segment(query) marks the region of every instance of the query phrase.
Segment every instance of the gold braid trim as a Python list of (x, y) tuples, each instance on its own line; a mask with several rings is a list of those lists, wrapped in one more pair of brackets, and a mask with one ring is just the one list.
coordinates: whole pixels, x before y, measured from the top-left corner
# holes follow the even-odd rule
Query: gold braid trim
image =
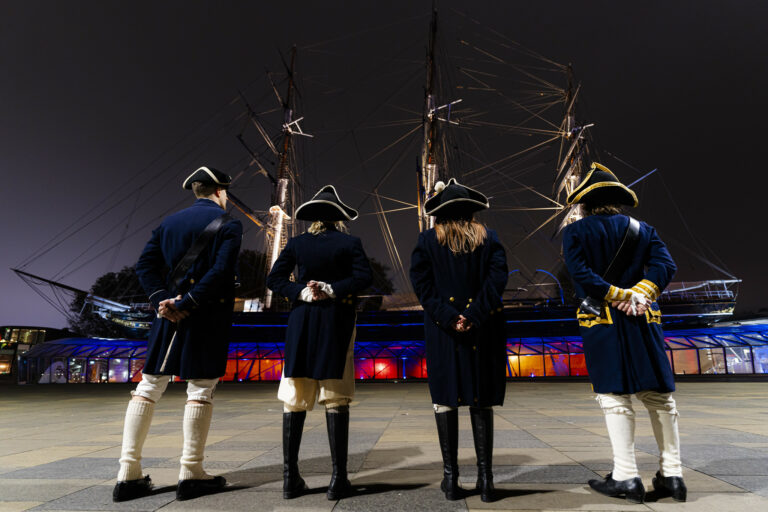
[(631, 296), (631, 290), (624, 289), (611, 285), (608, 292), (604, 298), (604, 300), (609, 301), (623, 301), (630, 300)]

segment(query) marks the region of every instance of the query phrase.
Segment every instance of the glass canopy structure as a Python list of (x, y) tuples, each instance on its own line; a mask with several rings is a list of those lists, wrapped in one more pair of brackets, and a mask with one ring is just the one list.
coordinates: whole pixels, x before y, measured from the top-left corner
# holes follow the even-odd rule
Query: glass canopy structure
[[(140, 380), (146, 349), (146, 342), (142, 341), (91, 338), (68, 338), (35, 345), (19, 357), (19, 382), (41, 384), (135, 382)], [(768, 322), (749, 325), (733, 325), (712, 328), (666, 331), (667, 354), (676, 374), (701, 375), (768, 374)], [(581, 377), (587, 375), (581, 338), (577, 336), (509, 338), (507, 344), (507, 376), (511, 378), (544, 377)], [(424, 340), (405, 341), (357, 341), (355, 345), (355, 377), (361, 381), (380, 380), (423, 379), (427, 377)], [(275, 381), (281, 378), (285, 345), (280, 342), (237, 341), (230, 344), (225, 381)]]

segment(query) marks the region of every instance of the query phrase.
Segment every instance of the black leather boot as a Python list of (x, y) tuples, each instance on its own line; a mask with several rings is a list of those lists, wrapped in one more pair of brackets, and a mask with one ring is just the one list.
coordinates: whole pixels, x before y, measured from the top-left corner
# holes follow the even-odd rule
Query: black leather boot
[(445, 494), (447, 500), (457, 500), (462, 498), (462, 490), (459, 486), (459, 468), (457, 459), (458, 445), (458, 410), (454, 409), (443, 413), (435, 413), (437, 427), (441, 451), (444, 467), (444, 475), (441, 484), (441, 489)]
[(614, 480), (610, 472), (603, 480), (593, 479), (588, 482), (591, 488), (602, 494), (613, 497), (625, 496), (626, 500), (632, 503), (644, 503), (646, 492), (641, 479), (638, 477), (621, 481)]
[(682, 477), (663, 477), (658, 470), (652, 481), (653, 487), (658, 494), (662, 496), (671, 496), (676, 501), (681, 502), (685, 502), (687, 498), (687, 488)]
[(477, 461), (478, 473), (476, 488), (480, 493), (482, 502), (489, 502), (493, 501), (494, 490), (492, 468), (493, 436), (493, 410), (490, 409), (470, 407), (470, 415)]
[(113, 502), (120, 502), (134, 499), (148, 495), (152, 488), (152, 483), (149, 475), (139, 479), (126, 481), (118, 481), (113, 490)]
[(332, 474), (330, 483), (327, 492), (327, 500), (338, 500), (351, 495), (352, 487), (348, 478), (347, 469), (348, 449), (349, 427), (349, 406), (342, 406), (335, 409), (338, 412), (331, 412), (326, 408), (326, 420), (329, 443), (332, 460)]
[(298, 457), (304, 423), (306, 416), (306, 411), (292, 412), (283, 413), (283, 446), (284, 464), (283, 475), (284, 479), (283, 494), (283, 499), (291, 499), (300, 496), (307, 488), (305, 482), (301, 477), (299, 473), (298, 462)]

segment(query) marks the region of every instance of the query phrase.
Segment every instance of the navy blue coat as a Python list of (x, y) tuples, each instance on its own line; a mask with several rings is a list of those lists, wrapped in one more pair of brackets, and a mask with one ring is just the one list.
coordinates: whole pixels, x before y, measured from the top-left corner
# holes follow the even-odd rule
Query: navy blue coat
[[(356, 296), (372, 283), (372, 274), (370, 265), (359, 238), (332, 229), (316, 235), (306, 233), (290, 239), (273, 266), (267, 278), (267, 286), (276, 293), (292, 301), (292, 309), (289, 315), (287, 327), (283, 373), (285, 377), (304, 377), (316, 379), (341, 379), (343, 375), (347, 352), (356, 320)], [(336, 298), (320, 301), (306, 302), (297, 299), (310, 280), (326, 282), (331, 285)], [(290, 281), (290, 275), (298, 265), (297, 281)]]
[[(155, 319), (149, 334), (147, 357), (143, 372), (154, 375), (176, 375), (183, 379), (207, 379), (221, 377), (225, 372), (237, 274), (237, 262), (242, 236), (242, 225), (237, 219), (224, 224), (186, 274), (180, 290), (171, 290), (170, 274), (198, 236), (212, 220), (224, 214), (224, 210), (211, 200), (198, 198), (192, 206), (167, 217), (153, 233), (136, 265), (136, 271), (142, 286), (156, 310), (160, 301), (182, 294), (184, 299), (176, 303), (178, 309), (191, 312), (189, 316), (177, 324), (161, 318)], [(160, 370), (167, 355), (165, 369)], [(174, 332), (176, 336), (171, 347)]]
[[(654, 301), (645, 316), (628, 316), (604, 302), (602, 316), (598, 317), (577, 311), (588, 373), (595, 391), (601, 393), (631, 394), (640, 391), (652, 390), (669, 393), (675, 389), (673, 374), (666, 353), (659, 306)], [(617, 282), (609, 284), (601, 277), (615, 255), (626, 231), (629, 220), (626, 215), (594, 215), (582, 219), (566, 227), (563, 232), (563, 249), (566, 264), (574, 283), (578, 298), (589, 296), (600, 299), (605, 297), (611, 285), (627, 289), (644, 279), (654, 284), (658, 295), (668, 285), (676, 270), (674, 261), (653, 227), (641, 221), (640, 236), (634, 257)]]
[[(415, 292), (424, 309), (425, 342), (429, 387), (433, 403), (450, 406), (490, 406), (503, 404), (506, 386), (506, 326), (503, 314), (502, 295), (508, 279), (508, 271), (505, 252), (495, 232), (488, 228), (486, 242), (471, 253), (454, 255), (449, 248), (438, 243), (434, 228), (420, 234), (411, 258), (410, 278)], [(473, 327), (465, 333), (457, 332), (450, 326), (461, 313), (472, 322)]]

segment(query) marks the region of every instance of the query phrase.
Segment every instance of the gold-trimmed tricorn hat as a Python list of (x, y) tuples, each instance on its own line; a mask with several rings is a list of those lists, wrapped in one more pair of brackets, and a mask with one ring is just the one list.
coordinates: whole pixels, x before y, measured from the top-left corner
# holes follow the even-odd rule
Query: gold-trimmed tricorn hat
[(424, 206), (425, 214), (433, 216), (451, 218), (460, 218), (468, 216), (477, 211), (489, 208), (488, 198), (483, 194), (478, 191), (459, 183), (455, 178), (451, 178), (446, 184), (439, 180), (435, 185), (436, 194), (425, 201)]
[(594, 161), (590, 170), (582, 181), (571, 193), (567, 198), (567, 204), (572, 205), (578, 203), (584, 203), (594, 205), (626, 205), (636, 207), (638, 203), (636, 193), (621, 183), (617, 177), (606, 167)]
[(296, 209), (295, 213), (295, 217), (300, 220), (329, 222), (342, 221), (350, 221), (355, 220), (358, 216), (358, 212), (354, 209), (342, 202), (334, 186), (330, 185), (326, 185), (317, 192), (310, 201), (305, 202)]
[(192, 189), (192, 182), (201, 182), (205, 184), (219, 186), (217, 187), (228, 188), (231, 183), (231, 177), (228, 175), (211, 167), (206, 166), (202, 166), (189, 175), (183, 183), (183, 189)]

